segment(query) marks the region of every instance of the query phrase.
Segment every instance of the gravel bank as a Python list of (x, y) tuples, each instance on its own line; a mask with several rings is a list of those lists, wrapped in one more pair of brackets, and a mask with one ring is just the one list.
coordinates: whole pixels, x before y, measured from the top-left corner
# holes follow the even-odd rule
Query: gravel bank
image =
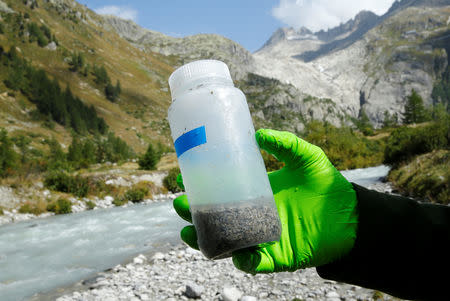
[[(317, 274), (315, 269), (304, 269), (292, 273), (288, 272), (267, 274), (250, 275), (237, 270), (230, 259), (214, 261), (206, 259), (201, 253), (185, 246), (173, 247), (168, 253), (156, 253), (150, 258), (140, 255), (134, 258), (131, 263), (124, 265), (119, 265), (107, 272), (100, 273), (94, 281), (84, 286), (87, 290), (74, 292), (58, 298), (57, 301), (106, 300), (183, 300), (199, 299), (204, 300), (233, 300), (237, 301), (262, 300), (292, 300), (296, 298), (302, 300), (324, 300), (328, 301), (349, 300), (373, 300), (374, 291), (355, 286), (322, 279)], [(389, 296), (385, 296), (385, 300), (393, 300)]]

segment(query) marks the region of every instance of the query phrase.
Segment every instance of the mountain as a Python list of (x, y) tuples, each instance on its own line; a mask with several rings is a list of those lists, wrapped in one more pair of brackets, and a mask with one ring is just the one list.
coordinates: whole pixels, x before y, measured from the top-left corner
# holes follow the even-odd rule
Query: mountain
[[(171, 37), (139, 26), (133, 22), (112, 16), (101, 16), (72, 0), (0, 0), (0, 45), (3, 52), (14, 50), (33, 67), (42, 70), (64, 90), (68, 86), (72, 94), (104, 120), (108, 128), (134, 148), (136, 152), (143, 152), (149, 143), (160, 142), (168, 146), (172, 145), (166, 115), (171, 102), (167, 81), (169, 75), (176, 68), (190, 61), (207, 58), (223, 60), (229, 65), (236, 84), (246, 93), (256, 127), (272, 127), (301, 133), (309, 120), (316, 119), (337, 125), (349, 124), (362, 113), (362, 107), (374, 124), (381, 124), (386, 110), (392, 115), (403, 111), (405, 97), (414, 87), (429, 103), (433, 86), (447, 67), (449, 10), (447, 1), (397, 1), (386, 15), (380, 16), (364, 11), (347, 22), (327, 31), (312, 32), (306, 28), (297, 29), (287, 28), (278, 29), (262, 48), (253, 54), (235, 42), (219, 35), (201, 34), (180, 38)], [(54, 137), (66, 148), (71, 142), (73, 129), (66, 123), (36, 113), (39, 109), (26, 92), (8, 85), (8, 69), (2, 68), (0, 72), (0, 127), (8, 130), (12, 136), (27, 133), (31, 138), (33, 147), (46, 148), (43, 140)], [(97, 73), (104, 70), (112, 86), (120, 81), (121, 93), (117, 96), (115, 91), (101, 83)]]
[(104, 16), (103, 27), (116, 32), (135, 46), (144, 51), (159, 53), (165, 56), (176, 56), (178, 60), (176, 67), (193, 60), (214, 58), (223, 61), (228, 64), (232, 72), (232, 76), (237, 79), (242, 79), (247, 73), (251, 72), (255, 69), (253, 56), (250, 52), (237, 43), (231, 40), (216, 34), (199, 34), (182, 38), (171, 37), (158, 32), (142, 28), (132, 21), (123, 19), (113, 16)]
[(293, 28), (280, 28), (275, 32), (257, 53), (266, 53), (283, 52), (284, 55), (296, 56), (300, 59), (307, 62), (336, 50), (344, 48), (361, 38), (362, 35), (379, 23), (381, 18), (369, 11), (361, 11), (352, 19), (345, 23), (326, 31), (321, 30), (315, 33), (304, 27), (297, 30)]
[[(346, 118), (342, 112), (324, 105), (313, 105), (323, 100), (305, 94), (292, 85), (270, 80), (252, 73), (256, 69), (253, 55), (237, 43), (221, 36), (204, 34), (181, 38), (174, 38), (155, 31), (144, 29), (132, 22), (110, 16), (101, 16), (72, 0), (30, 0), (26, 1), (0, 0), (0, 104), (0, 129), (6, 129), (13, 140), (23, 136), (30, 140), (30, 149), (37, 153), (48, 153), (48, 141), (54, 137), (66, 151), (71, 142), (73, 134), (97, 135), (97, 129), (91, 129), (93, 111), (117, 137), (121, 138), (138, 153), (142, 153), (149, 143), (161, 143), (168, 147), (173, 147), (167, 119), (167, 111), (171, 101), (167, 80), (175, 68), (196, 59), (212, 58), (226, 61), (237, 84), (249, 95), (249, 106), (258, 127), (273, 127), (299, 132), (304, 128), (304, 122), (313, 118), (340, 124)], [(47, 106), (48, 95), (33, 96), (29, 91), (37, 88), (41, 91), (50, 90), (71, 91), (51, 97), (55, 101)], [(41, 87), (31, 79), (38, 76), (47, 85)], [(120, 80), (121, 93), (117, 97), (115, 89)], [(66, 97), (75, 101), (70, 105), (66, 105)], [(82, 108), (80, 113), (73, 111), (74, 106)], [(307, 97), (310, 101), (304, 103)]]
[(331, 99), (350, 116), (358, 117), (363, 109), (374, 124), (381, 125), (386, 110), (392, 115), (402, 113), (406, 97), (414, 89), (420, 93), (427, 103), (432, 103), (431, 94), (435, 83), (448, 66), (448, 54), (450, 14), (450, 1), (420, 1), (404, 0), (395, 2), (389, 11), (381, 17), (369, 12), (361, 12), (353, 19), (333, 29), (314, 33), (304, 28), (297, 31), (291, 28), (277, 30), (265, 45), (254, 54), (256, 62), (256, 74), (277, 79), (282, 82), (292, 84), (303, 92), (318, 97)]

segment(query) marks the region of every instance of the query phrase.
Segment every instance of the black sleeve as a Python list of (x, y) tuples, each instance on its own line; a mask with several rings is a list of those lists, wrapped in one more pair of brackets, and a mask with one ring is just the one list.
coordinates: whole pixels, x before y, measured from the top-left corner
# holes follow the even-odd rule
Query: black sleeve
[(349, 283), (381, 291), (400, 298), (418, 300), (450, 300), (450, 206), (438, 205), (417, 202), (408, 198), (370, 191), (353, 183), (357, 196), (359, 217), (357, 235), (354, 247), (349, 254), (339, 260), (323, 266), (317, 267), (317, 272), (321, 277), (341, 282)]

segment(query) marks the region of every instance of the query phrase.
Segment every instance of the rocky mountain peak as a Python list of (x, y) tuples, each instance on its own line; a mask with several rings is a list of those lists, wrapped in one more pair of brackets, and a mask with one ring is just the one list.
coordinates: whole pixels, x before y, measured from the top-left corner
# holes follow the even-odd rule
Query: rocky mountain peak
[(120, 36), (130, 41), (134, 42), (138, 41), (147, 35), (157, 35), (161, 37), (166, 37), (166, 36), (158, 32), (143, 28), (131, 20), (127, 20), (113, 15), (102, 15), (104, 21), (103, 26), (108, 29), (115, 31)]
[(175, 56), (179, 58), (179, 65), (192, 61), (200, 59), (216, 59), (221, 60), (229, 65), (232, 76), (236, 79), (240, 79), (246, 76), (247, 72), (252, 72), (254, 68), (254, 60), (250, 52), (237, 43), (220, 35), (212, 34), (199, 34), (180, 38), (168, 36), (159, 32), (143, 28), (132, 21), (119, 18), (115, 16), (103, 16), (103, 21), (102, 26), (106, 29), (114, 31), (122, 37), (126, 39), (138, 48), (144, 51), (149, 51), (159, 53), (165, 56)]
[[(325, 45), (329, 43), (339, 44), (337, 41), (342, 41), (348, 44), (349, 40), (352, 42), (360, 38), (365, 33), (379, 23), (380, 17), (370, 11), (361, 11), (353, 18), (333, 28), (326, 30), (322, 30), (314, 33), (306, 27), (302, 27), (299, 29), (295, 29), (291, 27), (286, 27), (277, 29), (259, 51), (276, 48), (279, 43), (286, 45), (286, 41), (291, 44), (296, 44), (295, 48), (300, 51), (294, 55), (300, 55), (305, 51), (317, 50), (315, 48), (318, 44)], [(331, 47), (326, 47), (328, 52)], [(333, 45), (334, 48), (339, 45)]]
[(322, 30), (316, 33), (319, 39), (325, 42), (330, 42), (338, 39), (342, 39), (346, 37), (355, 32), (362, 31), (366, 32), (366, 29), (373, 27), (377, 22), (380, 17), (370, 11), (361, 11), (353, 18), (349, 20), (345, 23), (343, 23), (336, 27), (329, 29), (326, 31)]
[(265, 47), (269, 47), (278, 43), (282, 41), (301, 40), (313, 40), (317, 39), (317, 38), (312, 31), (305, 27), (301, 27), (301, 28), (297, 30), (292, 27), (283, 27), (277, 29), (263, 46), (261, 49)]

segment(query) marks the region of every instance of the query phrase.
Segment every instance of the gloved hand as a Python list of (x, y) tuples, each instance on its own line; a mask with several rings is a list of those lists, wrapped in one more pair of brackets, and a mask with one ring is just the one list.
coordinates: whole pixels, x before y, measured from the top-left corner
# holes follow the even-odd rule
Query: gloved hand
[[(256, 139), (260, 147), (285, 163), (285, 168), (269, 173), (269, 178), (282, 225), (282, 231), (280, 241), (240, 250), (233, 252), (233, 262), (237, 268), (250, 273), (292, 271), (302, 268), (318, 266), (329, 263), (347, 254), (353, 246), (355, 241), (358, 218), (356, 209), (357, 201), (355, 192), (351, 184), (334, 167), (320, 148), (297, 137), (293, 133), (264, 129), (256, 131)], [(174, 200), (174, 207), (178, 214), (187, 221), (192, 222), (187, 197), (183, 195)], [(181, 230), (181, 237), (189, 246), (198, 249), (196, 232), (194, 226), (187, 226)]]

